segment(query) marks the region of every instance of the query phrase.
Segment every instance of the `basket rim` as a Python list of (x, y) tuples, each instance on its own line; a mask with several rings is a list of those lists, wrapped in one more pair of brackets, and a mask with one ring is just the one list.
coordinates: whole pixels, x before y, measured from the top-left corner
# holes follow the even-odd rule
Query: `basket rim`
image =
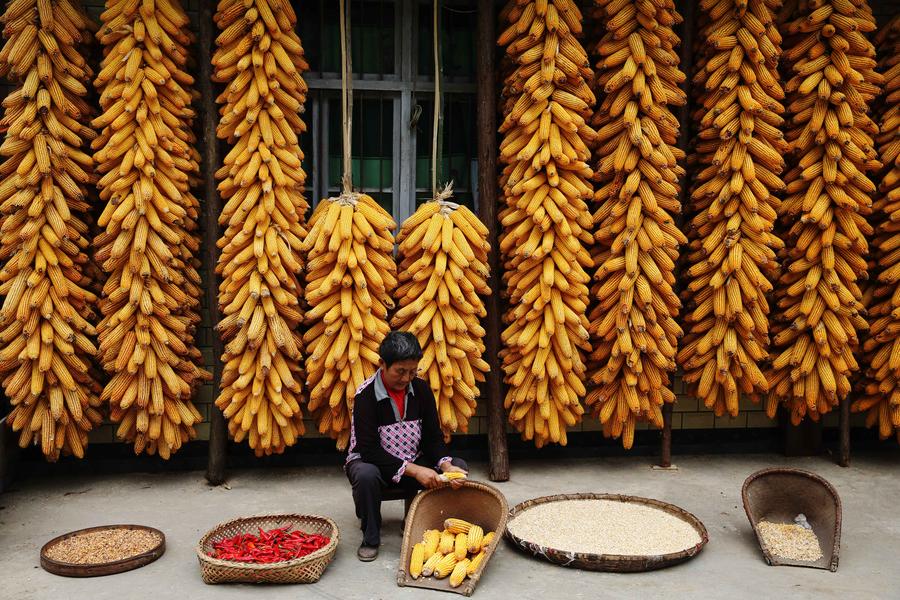
[(700, 536), (700, 542), (677, 552), (652, 555), (625, 555), (576, 552), (543, 546), (516, 536), (507, 525), (506, 536), (518, 547), (529, 550), (535, 547), (570, 556), (572, 562), (578, 561), (598, 563), (643, 563), (650, 561), (665, 563), (693, 557), (709, 542), (709, 536), (706, 527), (695, 515), (676, 505), (656, 499), (624, 494), (583, 492), (585, 493), (556, 494), (538, 497), (521, 502), (510, 510), (508, 524), (513, 522), (517, 515), (536, 505), (571, 500), (606, 500), (647, 505), (673, 515), (688, 523)]
[[(68, 532), (55, 537), (44, 544), (40, 550), (40, 559), (53, 567), (90, 569), (115, 567), (136, 561), (146, 560), (165, 548), (166, 540), (165, 534), (158, 529), (150, 526), (135, 524), (110, 524), (84, 528)], [(51, 547), (69, 538), (98, 531), (111, 530), (115, 529), (142, 530), (154, 533), (160, 537), (159, 543), (149, 550), (124, 558), (113, 561), (93, 563), (71, 563), (50, 558), (46, 553)]]
[[(220, 523), (208, 530), (201, 538), (195, 548), (196, 554), (201, 562), (218, 567), (247, 569), (253, 571), (267, 571), (298, 567), (308, 563), (331, 559), (339, 541), (339, 529), (334, 520), (326, 516), (295, 513), (278, 513), (276, 514), (265, 514), (237, 517)], [(204, 544), (215, 534), (228, 526), (238, 523), (260, 519), (281, 520), (302, 520), (323, 522), (332, 528), (332, 533), (329, 543), (317, 550), (305, 556), (286, 561), (274, 563), (251, 563), (219, 559), (208, 555), (203, 550)]]
[[(830, 482), (820, 475), (808, 470), (790, 467), (769, 467), (758, 470), (747, 477), (742, 485), (741, 496), (744, 510), (765, 559), (770, 565), (777, 566), (781, 565), (828, 569), (833, 572), (837, 570), (839, 560), (840, 542), (842, 526), (842, 501), (836, 489)], [(819, 484), (827, 490), (835, 504), (835, 515), (833, 527), (834, 541), (831, 548), (831, 558), (827, 567), (803, 561), (792, 561), (786, 560), (771, 552), (768, 547), (763, 541), (758, 529), (759, 520), (755, 510), (752, 510), (749, 495), (749, 488), (756, 481), (770, 475), (787, 475), (804, 477)]]

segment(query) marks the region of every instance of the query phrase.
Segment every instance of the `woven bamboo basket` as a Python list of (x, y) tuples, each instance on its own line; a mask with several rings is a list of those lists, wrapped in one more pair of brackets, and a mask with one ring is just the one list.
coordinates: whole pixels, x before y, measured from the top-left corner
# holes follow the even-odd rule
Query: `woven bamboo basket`
[[(479, 482), (466, 480), (460, 489), (453, 489), (448, 485), (426, 491), (416, 496), (407, 515), (397, 578), (398, 585), (450, 592), (471, 596), (488, 563), (492, 557), (505, 530), (508, 512), (508, 504), (502, 493), (492, 486)], [(411, 551), (414, 545), (422, 540), (425, 531), (429, 529), (442, 529), (446, 518), (459, 518), (480, 526), (487, 532), (495, 532), (494, 538), (486, 549), (486, 554), (478, 569), (457, 588), (451, 588), (448, 578), (438, 579), (431, 577), (412, 578), (408, 572)]]
[[(758, 542), (767, 563), (772, 566), (796, 566), (825, 569), (833, 571), (837, 570), (839, 558), (842, 515), (841, 501), (835, 488), (823, 478), (808, 471), (791, 468), (767, 468), (750, 475), (745, 481), (742, 488), (742, 498), (745, 511), (757, 537)], [(799, 561), (782, 558), (770, 552), (758, 530), (758, 523), (763, 520), (778, 523), (793, 523), (795, 517), (801, 513), (805, 515), (819, 541), (823, 557), (815, 562)]]
[[(203, 581), (208, 584), (227, 583), (313, 583), (317, 581), (333, 558), (339, 542), (339, 530), (334, 521), (326, 517), (296, 514), (281, 514), (239, 518), (217, 525), (202, 537), (196, 549), (200, 564)], [(210, 554), (216, 541), (243, 533), (258, 533), (259, 529), (267, 530), (292, 525), (294, 529), (329, 537), (330, 541), (326, 546), (304, 557), (284, 562), (269, 564), (250, 564), (213, 558)]]
[(686, 522), (694, 528), (702, 540), (695, 545), (678, 552), (659, 555), (621, 555), (582, 553), (562, 550), (548, 547), (517, 537), (507, 529), (506, 537), (516, 547), (523, 552), (558, 565), (586, 570), (614, 572), (639, 572), (659, 569), (682, 563), (696, 556), (708, 542), (708, 533), (702, 522), (694, 515), (674, 505), (658, 500), (626, 495), (590, 493), (577, 493), (546, 496), (528, 500), (517, 505), (510, 511), (509, 523), (513, 522), (517, 515), (534, 506), (540, 504), (571, 500), (606, 500), (641, 504), (664, 511)]

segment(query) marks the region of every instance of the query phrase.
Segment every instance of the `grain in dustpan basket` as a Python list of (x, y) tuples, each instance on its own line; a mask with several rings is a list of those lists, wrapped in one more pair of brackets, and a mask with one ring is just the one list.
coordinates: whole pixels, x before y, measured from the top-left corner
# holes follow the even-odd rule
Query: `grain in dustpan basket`
[(505, 530), (509, 506), (502, 493), (492, 486), (479, 482), (466, 480), (458, 490), (448, 485), (426, 491), (415, 498), (407, 516), (397, 578), (398, 586), (454, 592), (468, 596), (472, 595)]

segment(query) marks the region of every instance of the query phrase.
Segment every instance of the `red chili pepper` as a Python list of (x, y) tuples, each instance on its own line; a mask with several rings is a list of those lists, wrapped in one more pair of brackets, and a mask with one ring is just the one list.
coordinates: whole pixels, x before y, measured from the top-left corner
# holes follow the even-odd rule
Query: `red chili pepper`
[(330, 538), (317, 534), (307, 534), (299, 530), (293, 530), (293, 523), (282, 527), (269, 530), (258, 529), (258, 536), (248, 533), (240, 534), (215, 542), (210, 556), (224, 560), (262, 564), (282, 562), (303, 557), (324, 547), (330, 542)]

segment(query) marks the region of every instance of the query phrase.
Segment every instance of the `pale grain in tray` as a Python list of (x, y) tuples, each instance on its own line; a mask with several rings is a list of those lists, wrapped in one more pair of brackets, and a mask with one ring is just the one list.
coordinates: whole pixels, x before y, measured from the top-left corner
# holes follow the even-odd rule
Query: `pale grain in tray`
[(768, 549), (770, 553), (782, 559), (813, 562), (820, 560), (823, 556), (818, 539), (813, 531), (796, 524), (773, 523), (768, 521), (760, 521), (756, 527), (764, 544)]
[(584, 499), (553, 502), (532, 506), (518, 514), (508, 525), (509, 532), (523, 540), (557, 550), (582, 553), (633, 556), (659, 555), (679, 552), (702, 542), (700, 536), (691, 524), (665, 511), (641, 504), (595, 499)]

